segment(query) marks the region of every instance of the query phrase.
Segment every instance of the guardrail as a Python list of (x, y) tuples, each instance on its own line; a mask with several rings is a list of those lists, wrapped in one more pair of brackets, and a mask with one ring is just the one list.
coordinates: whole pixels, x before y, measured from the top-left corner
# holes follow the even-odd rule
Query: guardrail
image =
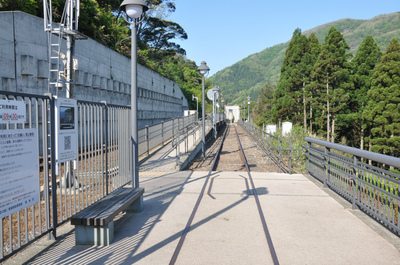
[(400, 233), (399, 205), (400, 201), (399, 193), (400, 187), (400, 174), (393, 172), (400, 169), (400, 159), (393, 157), (324, 141), (306, 137), (307, 146), (303, 146), (306, 159), (306, 172), (321, 181), (325, 186), (330, 188), (351, 202), (353, 209), (359, 209), (365, 212), (396, 232)]
[[(292, 140), (288, 139), (280, 138), (274, 135), (267, 133), (260, 129), (252, 125), (252, 121), (248, 124), (239, 119), (238, 124), (247, 131), (263, 150), (270, 159), (270, 160), (277, 168), (277, 172), (280, 173), (280, 172), (292, 174), (292, 159), (301, 156), (301, 150), (292, 148)], [(297, 154), (293, 154), (293, 152), (297, 152)]]

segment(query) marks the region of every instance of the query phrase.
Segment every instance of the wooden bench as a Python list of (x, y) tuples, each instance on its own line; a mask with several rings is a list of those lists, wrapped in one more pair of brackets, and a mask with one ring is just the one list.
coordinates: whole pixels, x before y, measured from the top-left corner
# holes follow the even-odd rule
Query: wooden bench
[(76, 245), (109, 245), (113, 241), (114, 235), (114, 217), (123, 211), (130, 212), (138, 212), (142, 211), (143, 205), (143, 198), (144, 188), (120, 188), (74, 215), (71, 219), (71, 224), (75, 226), (75, 239)]

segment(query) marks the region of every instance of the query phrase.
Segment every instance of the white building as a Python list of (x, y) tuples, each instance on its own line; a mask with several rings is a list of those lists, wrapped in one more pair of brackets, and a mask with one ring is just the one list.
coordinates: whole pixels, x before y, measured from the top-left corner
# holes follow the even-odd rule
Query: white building
[(236, 123), (240, 118), (240, 107), (238, 106), (225, 106), (225, 109), (226, 119), (231, 120), (233, 116)]

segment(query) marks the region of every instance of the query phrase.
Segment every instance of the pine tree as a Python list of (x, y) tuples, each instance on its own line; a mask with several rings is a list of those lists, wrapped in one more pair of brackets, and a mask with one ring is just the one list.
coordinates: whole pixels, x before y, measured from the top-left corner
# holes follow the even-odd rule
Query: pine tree
[(256, 117), (256, 123), (259, 127), (260, 126), (265, 123), (266, 124), (270, 124), (274, 122), (275, 122), (272, 111), (273, 101), (273, 95), (275, 88), (274, 86), (270, 85), (266, 85), (259, 93), (258, 99), (256, 105), (253, 110)]
[(372, 151), (398, 157), (400, 154), (400, 72), (400, 45), (398, 39), (393, 39), (389, 45), (387, 50), (381, 58), (380, 63), (376, 66), (372, 76), (371, 84), (371, 88), (368, 93), (369, 100), (365, 112), (365, 116), (371, 124), (371, 137)]
[[(348, 92), (349, 87), (348, 78), (349, 80), (348, 60), (352, 55), (345, 52), (349, 49), (349, 46), (341, 33), (336, 28), (332, 27), (329, 31), (322, 46), (321, 52), (314, 66), (313, 77), (313, 83), (310, 87), (314, 90), (316, 97), (314, 106), (318, 106), (324, 115), (326, 115), (326, 131), (327, 141), (335, 141), (336, 122), (336, 116), (341, 113), (341, 112), (346, 105), (349, 97)], [(325, 127), (325, 119), (322, 117), (318, 120), (320, 128)]]
[[(309, 66), (312, 72), (312, 70), (317, 60), (321, 50), (321, 44), (320, 44), (318, 39), (314, 33), (313, 33), (309, 36), (308, 40), (310, 48), (310, 57)], [(306, 96), (307, 100), (306, 104), (310, 104), (309, 105), (310, 112), (309, 119), (310, 124), (309, 129), (311, 133), (313, 130), (313, 113), (314, 113), (312, 105), (313, 101), (313, 92), (311, 88), (310, 84), (308, 84), (306, 90)]]
[(292, 39), (286, 51), (284, 60), (282, 65), (280, 78), (275, 93), (275, 108), (277, 117), (282, 120), (291, 120), (295, 123), (300, 123), (304, 121), (305, 110), (302, 111), (302, 106), (305, 106), (305, 88), (311, 69), (309, 66), (310, 56), (310, 48), (308, 44), (308, 38), (301, 34), (301, 29), (295, 29)]
[(379, 63), (379, 59), (381, 55), (381, 52), (379, 47), (372, 36), (368, 36), (363, 41), (359, 47), (355, 57), (352, 61), (352, 73), (351, 80), (354, 86), (354, 90), (352, 90), (350, 98), (350, 104), (348, 104), (348, 114), (342, 116), (343, 118), (343, 122), (348, 125), (344, 134), (347, 136), (348, 141), (352, 146), (364, 149), (364, 144), (365, 130), (367, 126), (363, 114), (368, 99), (367, 95), (371, 85), (371, 77), (375, 66)]

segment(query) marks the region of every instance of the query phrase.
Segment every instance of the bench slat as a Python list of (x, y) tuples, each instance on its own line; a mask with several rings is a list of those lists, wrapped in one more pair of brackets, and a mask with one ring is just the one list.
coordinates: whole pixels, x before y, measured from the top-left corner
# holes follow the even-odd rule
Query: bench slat
[(103, 226), (107, 225), (110, 221), (114, 219), (114, 217), (124, 210), (141, 196), (144, 192), (144, 188), (139, 188), (132, 191), (124, 197), (117, 203), (113, 204), (112, 207), (104, 211), (95, 218), (93, 224), (95, 226)]
[(72, 216), (71, 220), (71, 224), (74, 225), (87, 225), (84, 221), (86, 218), (97, 213), (109, 205), (108, 200), (117, 195), (123, 191), (122, 189), (119, 189), (115, 191), (104, 197), (98, 201), (90, 205), (89, 206), (73, 216)]
[(74, 225), (97, 226), (104, 226), (108, 224), (117, 214), (125, 209), (139, 197), (144, 193), (144, 188), (121, 188), (106, 196), (80, 212), (74, 215), (71, 219), (71, 224)]

